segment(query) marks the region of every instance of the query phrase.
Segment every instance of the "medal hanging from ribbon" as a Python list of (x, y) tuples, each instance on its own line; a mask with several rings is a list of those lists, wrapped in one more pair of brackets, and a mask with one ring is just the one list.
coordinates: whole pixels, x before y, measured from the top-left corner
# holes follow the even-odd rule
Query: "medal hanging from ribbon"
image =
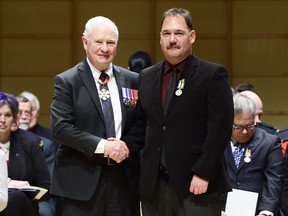
[(104, 87), (108, 84), (109, 78), (108, 74), (105, 78), (104, 76), (104, 81), (103, 78), (102, 80), (103, 76), (100, 76), (98, 80), (99, 84), (101, 85), (99, 94), (99, 98), (103, 100), (108, 100), (106, 99), (110, 98), (110, 93), (108, 89)]
[(136, 107), (136, 106), (138, 99), (138, 90), (134, 89), (126, 88), (122, 88), (123, 102), (125, 106), (132, 107)]
[(247, 148), (245, 152), (244, 161), (244, 162), (249, 163), (251, 162), (251, 150), (250, 150)]
[(177, 96), (181, 96), (182, 94), (182, 90), (184, 89), (185, 83), (185, 79), (181, 79), (181, 81), (180, 79), (177, 86), (177, 90), (175, 92), (176, 97)]
[(106, 99), (110, 98), (110, 92), (104, 88), (101, 88), (99, 94), (99, 98), (103, 100), (108, 100)]

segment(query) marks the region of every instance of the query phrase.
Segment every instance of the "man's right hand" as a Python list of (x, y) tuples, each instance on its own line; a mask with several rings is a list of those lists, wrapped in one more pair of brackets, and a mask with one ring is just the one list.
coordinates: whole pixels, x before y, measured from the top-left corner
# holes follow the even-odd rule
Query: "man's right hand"
[(108, 138), (106, 143), (104, 147), (104, 155), (107, 156), (112, 159), (118, 163), (120, 163), (125, 159), (129, 157), (129, 150), (125, 143), (125, 142), (122, 141), (115, 138)]

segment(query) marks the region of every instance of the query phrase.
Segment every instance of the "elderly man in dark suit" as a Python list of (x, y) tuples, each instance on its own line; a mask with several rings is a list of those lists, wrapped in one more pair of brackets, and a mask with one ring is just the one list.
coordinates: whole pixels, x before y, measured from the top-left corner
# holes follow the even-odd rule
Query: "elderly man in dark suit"
[(140, 75), (139, 100), (138, 106), (139, 114), (135, 126), (124, 140), (128, 145), (130, 152), (137, 151), (143, 144), (143, 128), (146, 132), (145, 146), (142, 152), (141, 163), (140, 188), (144, 216), (188, 215), (199, 216), (219, 216), (221, 212), (220, 193), (231, 190), (225, 175), (221, 160), (225, 149), (230, 138), (233, 119), (233, 104), (231, 91), (226, 70), (223, 66), (200, 59), (192, 54), (192, 45), (195, 41), (196, 35), (192, 25), (192, 20), (188, 10), (176, 8), (172, 8), (164, 13), (160, 35), (160, 44), (166, 60), (142, 71)]
[[(128, 175), (132, 173), (129, 168), (133, 155), (130, 155), (129, 160), (123, 160), (129, 156), (129, 152), (125, 142), (118, 140), (125, 135), (131, 126), (136, 115), (135, 108), (138, 96), (138, 74), (117, 66), (112, 63), (115, 56), (119, 32), (116, 25), (108, 18), (100, 16), (90, 19), (86, 24), (82, 39), (87, 58), (72, 68), (56, 76), (55, 81), (55, 90), (51, 107), (51, 125), (53, 135), (60, 144), (56, 157), (54, 172), (52, 182), (51, 193), (62, 197), (62, 210), (63, 216), (93, 216), (131, 216), (130, 206), (129, 179), (135, 179)], [(134, 210), (140, 208), (134, 205)]]
[[(255, 120), (256, 112), (256, 106), (253, 99), (241, 93), (239, 93), (234, 96), (234, 121), (231, 141), (226, 150), (224, 155), (224, 159), (227, 171), (232, 188), (259, 193), (257, 205), (255, 214), (263, 216), (272, 215), (278, 215), (278, 211), (282, 182), (281, 184), (283, 170), (282, 163), (283, 163), (280, 140), (276, 135), (272, 135), (261, 129), (257, 128)], [(222, 202), (225, 203), (225, 198)]]

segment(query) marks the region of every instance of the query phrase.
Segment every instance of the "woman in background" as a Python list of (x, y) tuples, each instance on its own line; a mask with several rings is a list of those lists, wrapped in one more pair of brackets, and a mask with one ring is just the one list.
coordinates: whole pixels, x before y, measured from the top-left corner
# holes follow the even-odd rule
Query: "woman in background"
[[(13, 97), (0, 92), (0, 148), (4, 150), (7, 164), (8, 166), (8, 176), (12, 179), (9, 183), (9, 188), (15, 186), (28, 184), (48, 189), (50, 188), (50, 175), (45, 161), (43, 152), (39, 145), (23, 133), (19, 134), (18, 130), (12, 132), (11, 129), (12, 125), (16, 123), (18, 112), (18, 101)], [(8, 195), (8, 205), (0, 214), (2, 216), (39, 216), (38, 209), (38, 205), (37, 201), (29, 199), (23, 192), (16, 190), (9, 190)], [(7, 178), (6, 183), (7, 185)]]

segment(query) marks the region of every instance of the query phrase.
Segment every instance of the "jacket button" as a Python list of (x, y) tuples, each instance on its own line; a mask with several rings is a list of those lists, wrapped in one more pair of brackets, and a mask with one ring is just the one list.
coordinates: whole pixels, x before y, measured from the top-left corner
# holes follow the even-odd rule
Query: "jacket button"
[(164, 126), (162, 128), (164, 132), (166, 130), (166, 126)]

